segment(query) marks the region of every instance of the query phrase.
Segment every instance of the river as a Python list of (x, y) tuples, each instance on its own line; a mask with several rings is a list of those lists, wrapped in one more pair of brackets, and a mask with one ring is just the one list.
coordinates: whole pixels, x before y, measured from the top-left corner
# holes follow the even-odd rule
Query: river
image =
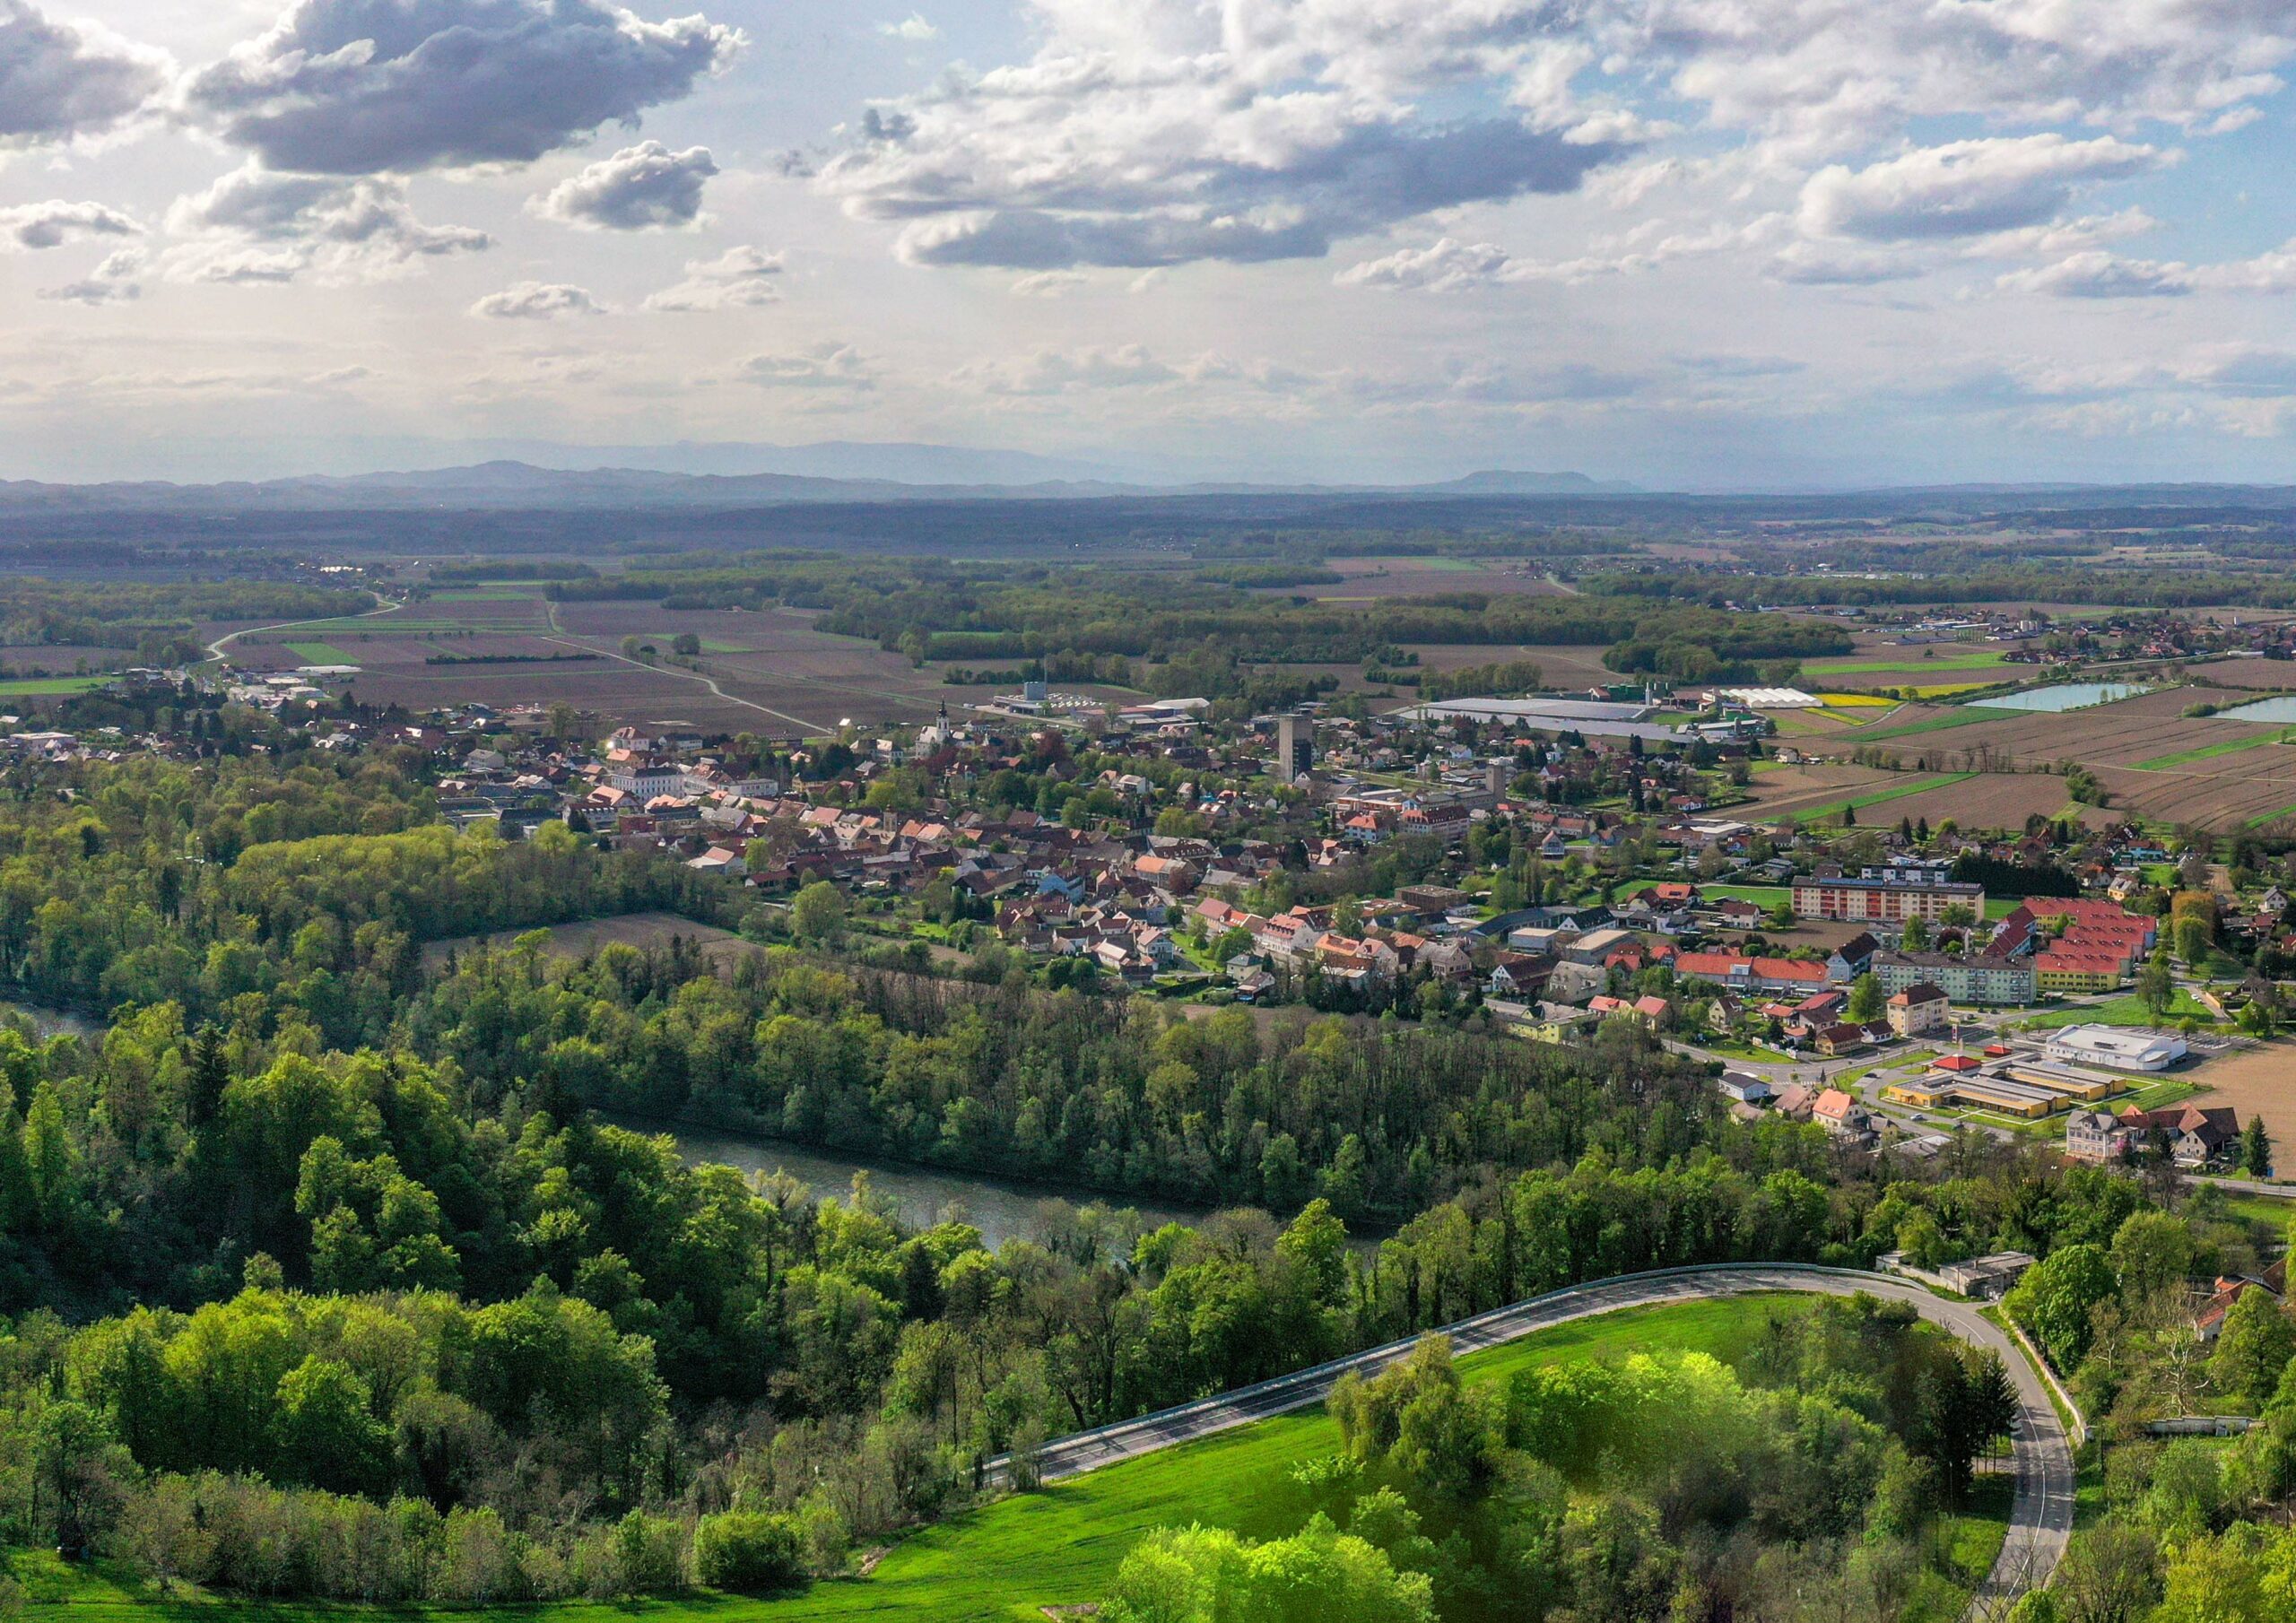
[(683, 1158), (690, 1164), (726, 1164), (747, 1173), (783, 1170), (809, 1185), (816, 1197), (844, 1194), (857, 1171), (867, 1171), (875, 1190), (896, 1200), (904, 1225), (921, 1228), (947, 1218), (974, 1224), (992, 1249), (1009, 1237), (1027, 1237), (1035, 1232), (1034, 1211), (1039, 1202), (1057, 1198), (1079, 1205), (1098, 1200), (1109, 1206), (1135, 1210), (1150, 1230), (1168, 1222), (1197, 1223), (1209, 1209), (1190, 1209), (960, 1172), (874, 1159), (761, 1136), (650, 1119), (616, 1116), (608, 1118), (633, 1131), (673, 1135)]

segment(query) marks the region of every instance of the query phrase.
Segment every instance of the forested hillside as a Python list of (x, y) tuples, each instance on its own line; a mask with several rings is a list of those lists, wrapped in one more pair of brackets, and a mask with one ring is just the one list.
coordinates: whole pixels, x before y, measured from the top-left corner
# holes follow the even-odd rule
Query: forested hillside
[[(99, 1036), (0, 1036), (0, 1541), (86, 1552), (135, 1579), (254, 1594), (473, 1601), (778, 1585), (847, 1572), (851, 1552), (971, 1501), (983, 1460), (1060, 1434), (1250, 1382), (1578, 1280), (1680, 1263), (1787, 1258), (1861, 1265), (1900, 1245), (1936, 1257), (2012, 1245), (2118, 1300), (2131, 1225), (2170, 1224), (2193, 1271), (2254, 1271), (2270, 1235), (2200, 1200), (2169, 1217), (2131, 1180), (1970, 1138), (1927, 1168), (1845, 1152), (1808, 1124), (1733, 1122), (1700, 1078), (1622, 1027), (1583, 1052), (1489, 1035), (1475, 1020), (1185, 1018), (1152, 1002), (1044, 990), (986, 955), (938, 974), (859, 967), (662, 860), (603, 852), (556, 825), (519, 844), (429, 822), (429, 796), (391, 763), (222, 758), (192, 765), (83, 765), (0, 805), (0, 976), (18, 996), (100, 1014)], [(1657, 1617), (1704, 1572), (1696, 1528), (1811, 1551), (1952, 1502), (1981, 1428), (1944, 1445), (1939, 1393), (1860, 1353), (1870, 1399), (1780, 1353), (1770, 1394), (1721, 1392), (1695, 1369), (1633, 1378), (1691, 1382), (1735, 1427), (1835, 1438), (1804, 1461), (1748, 1455), (1736, 1497), (1686, 1497), (1682, 1479), (1628, 1471), (1612, 1520), (1549, 1526), (1559, 1561), (1648, 1535), (1676, 1553), (1625, 1588), (1622, 1616)], [(1584, 1419), (1624, 1400), (1600, 1382), (1461, 1411), (1469, 1476), (1447, 1483), (1382, 1416), (1419, 1403), (1377, 1384), (1352, 1398), (1349, 1515), (1361, 1526), (1405, 1524), (1364, 1497), (1391, 1492), (1428, 1531), (1383, 1548), (1391, 1571), (1431, 1573), (1455, 1616), (1559, 1489), (1517, 1494), (1526, 1470), (1584, 1475)], [(1107, 1191), (1109, 1205), (1045, 1204), (1030, 1235), (990, 1249), (966, 1222), (907, 1230), (865, 1182), (834, 1192), (682, 1163), (670, 1142), (604, 1124), (592, 1107), (711, 1121), (924, 1162), (1061, 1176)], [(426, 942), (665, 906), (747, 931), (756, 948), (710, 959), (684, 943), (553, 957), (539, 936), (423, 958)], [(1121, 1205), (1133, 1192), (1207, 1197), (1236, 1208), (1196, 1224), (1148, 1228)], [(2215, 1500), (2222, 1526), (2283, 1488), (2244, 1478)], [(2143, 1349), (2121, 1335), (2117, 1392), (2142, 1386)], [(1936, 1473), (1923, 1497), (1883, 1491), (1918, 1459)], [(1787, 1515), (1820, 1460), (1848, 1478)], [(1365, 1251), (1347, 1228), (1400, 1224)], [(1633, 1425), (1596, 1427), (1623, 1452)]]

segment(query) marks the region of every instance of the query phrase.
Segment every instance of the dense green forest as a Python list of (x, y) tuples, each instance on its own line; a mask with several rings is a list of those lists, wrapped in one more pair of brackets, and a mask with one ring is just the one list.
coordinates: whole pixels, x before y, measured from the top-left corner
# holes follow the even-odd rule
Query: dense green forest
[[(1674, 1263), (1772, 1258), (1858, 1264), (1900, 1247), (1929, 1262), (2011, 1245), (2048, 1259), (2013, 1309), (2144, 1457), (2141, 1422), (2187, 1366), (2147, 1285), (2163, 1271), (2253, 1272), (2274, 1237), (2222, 1203), (1971, 1137), (1919, 1167), (1845, 1151), (1809, 1124), (1734, 1122), (1707, 1083), (1622, 1022), (1584, 1053), (1489, 1036), (1472, 1020), (1182, 1018), (1152, 1002), (1042, 990), (989, 951), (938, 973), (864, 967), (664, 861), (604, 853), (558, 827), (520, 844), (432, 824), (428, 794), (389, 761), (219, 757), (187, 766), (144, 760), (17, 778), (0, 811), (0, 983), (103, 1017), (93, 1037), (0, 1035), (0, 1542), (90, 1549), (126, 1573), (252, 1594), (472, 1601), (777, 1585), (847, 1571), (852, 1551), (970, 1502), (987, 1457), (1012, 1450), (1022, 1478), (1044, 1438), (1266, 1377), (1580, 1280)], [(1987, 1400), (1983, 1369), (1933, 1339), (1875, 1320), (1820, 1352), (1786, 1348), (1743, 1383), (1664, 1361), (1492, 1400), (1457, 1396), (1431, 1351), (1394, 1385), (1350, 1391), (1348, 1456), (1301, 1488), (1300, 1539), (1375, 1549), (1392, 1582), (1463, 1618), (1540, 1561), (1551, 1616), (1666, 1617), (1679, 1595), (1744, 1593), (1746, 1560), (1890, 1587), (1894, 1538), (1957, 1494)], [(670, 1141), (607, 1124), (592, 1108), (719, 1122), (921, 1161), (1084, 1181), (1111, 1204), (1045, 1203), (1029, 1234), (991, 1248), (961, 1219), (909, 1230), (865, 1181), (838, 1192), (683, 1164)], [(747, 931), (758, 950), (714, 963), (685, 943), (556, 958), (533, 935), (497, 950), (435, 943), (638, 907), (672, 907)], [(2176, 1536), (2148, 1531), (2147, 1593), (2174, 1593), (2196, 1538), (2224, 1561), (2291, 1485), (2266, 1472), (2276, 1408)], [(1725, 1442), (1791, 1427), (1792, 1445), (1735, 1448), (1687, 1476), (1656, 1462), (1649, 1416), (1695, 1400)], [(2274, 1395), (2287, 1349), (2241, 1325), (2222, 1377)], [(1152, 1228), (1116, 1203), (1135, 1191), (1228, 1203), (1216, 1217)], [(1173, 1537), (1141, 1560), (1224, 1561)], [(2143, 1531), (2149, 1485), (2127, 1479), (2126, 1516)], [(1601, 1433), (1620, 1466), (1572, 1441)]]

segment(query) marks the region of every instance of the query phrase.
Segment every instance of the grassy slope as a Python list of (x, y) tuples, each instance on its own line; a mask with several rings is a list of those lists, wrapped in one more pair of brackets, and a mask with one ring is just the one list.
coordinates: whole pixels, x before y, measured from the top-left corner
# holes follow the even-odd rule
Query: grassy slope
[[(822, 1584), (787, 1600), (742, 1600), (706, 1595), (666, 1601), (496, 1609), (489, 1614), (535, 1623), (604, 1623), (635, 1615), (786, 1623), (858, 1617), (940, 1623), (1040, 1623), (1044, 1605), (1084, 1603), (1098, 1598), (1131, 1545), (1154, 1526), (1199, 1522), (1265, 1538), (1290, 1532), (1292, 1519), (1270, 1506), (1293, 1462), (1337, 1449), (1336, 1428), (1319, 1409), (1274, 1419), (1094, 1473), (1036, 1494), (1009, 1498), (916, 1535), (895, 1549), (866, 1580)], [(1544, 1364), (1631, 1354), (1658, 1347), (1706, 1351), (1731, 1362), (1748, 1350), (1769, 1316), (1808, 1311), (1815, 1298), (1790, 1293), (1615, 1313), (1560, 1327), (1461, 1362), (1470, 1382), (1495, 1381)], [(117, 1617), (124, 1623), (151, 1623), (161, 1611), (202, 1617), (344, 1618), (383, 1615), (345, 1606), (252, 1606), (238, 1602), (141, 1603), (98, 1575), (54, 1575), (33, 1586), (39, 1598), (65, 1602), (74, 1623)], [(1964, 1574), (1982, 1575), (2000, 1544), (2008, 1502), (2003, 1494), (1946, 1523), (1942, 1534)], [(1966, 1596), (1933, 1577), (1914, 1616), (1944, 1622), (1958, 1616)], [(477, 1615), (438, 1609), (439, 1619)]]
[(345, 664), (357, 663), (351, 655), (329, 643), (317, 641), (306, 641), (284, 644), (288, 649), (313, 664)]

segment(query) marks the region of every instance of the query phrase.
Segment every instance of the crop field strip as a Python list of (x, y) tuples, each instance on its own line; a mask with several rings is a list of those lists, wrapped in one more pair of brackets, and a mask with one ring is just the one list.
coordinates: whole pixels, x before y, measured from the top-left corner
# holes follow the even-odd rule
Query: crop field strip
[(2134, 770), (2160, 771), (2266, 746), (2289, 742), (2288, 737), (2282, 734), (2265, 734), (2248, 739), (2226, 741), (2134, 763)]
[(1916, 781), (1791, 812), (1793, 821), (1821, 820), (1934, 791), (1945, 789), (1979, 776), (1974, 772), (1923, 777)]

